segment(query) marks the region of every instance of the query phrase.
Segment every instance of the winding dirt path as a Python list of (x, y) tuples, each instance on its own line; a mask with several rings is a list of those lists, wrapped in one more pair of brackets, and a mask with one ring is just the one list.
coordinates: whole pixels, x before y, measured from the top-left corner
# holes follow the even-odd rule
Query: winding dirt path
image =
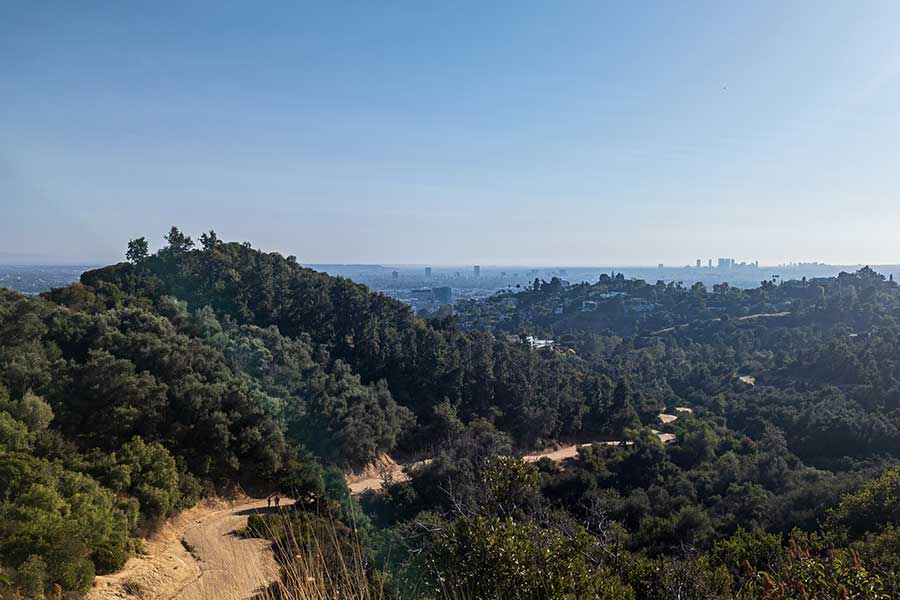
[[(767, 313), (758, 313), (734, 318), (735, 321), (744, 321), (767, 318), (774, 318), (788, 316), (792, 313), (789, 311), (781, 311), (783, 312)], [(650, 333), (649, 336), (656, 336), (675, 331), (676, 329), (685, 328), (691, 325), (691, 323), (685, 323), (658, 330)], [(709, 322), (718, 322), (722, 320), (721, 317), (700, 321), (704, 323)]]
[[(394, 482), (401, 482), (409, 479), (408, 475), (403, 471), (406, 466), (414, 467), (430, 463), (432, 459), (426, 459), (407, 465), (397, 463), (385, 453), (360, 473), (345, 475), (351, 493), (357, 495), (369, 490), (380, 490), (382, 486), (386, 476)], [(542, 458), (548, 458), (556, 462), (560, 462), (577, 457), (579, 448), (594, 445), (625, 446), (633, 445), (634, 441), (612, 440), (570, 445), (553, 450), (523, 455), (522, 459), (526, 462), (535, 462)], [(676, 440), (676, 435), (671, 433), (664, 433), (652, 428), (652, 433), (656, 434), (663, 444), (670, 444)], [(675, 422), (679, 418), (678, 414), (659, 413), (658, 417), (663, 425)], [(685, 407), (676, 407), (674, 412), (682, 414), (693, 414), (693, 409)]]
[(579, 448), (595, 445), (622, 446), (634, 445), (633, 441), (624, 441), (613, 440), (609, 441), (600, 441), (591, 443), (577, 444), (566, 446), (552, 451), (548, 451), (530, 454), (521, 457), (526, 462), (535, 462), (543, 458), (548, 458), (555, 462), (559, 462), (577, 457)]
[[(401, 482), (410, 479), (404, 471), (405, 466), (388, 459), (379, 459), (379, 464), (371, 470), (367, 470), (363, 476), (348, 476), (348, 486), (352, 494), (357, 495), (369, 490), (380, 490), (386, 474), (393, 482)], [(578, 448), (590, 446), (594, 444), (615, 446), (626, 445), (634, 445), (632, 441), (610, 440), (612, 441), (599, 441), (591, 443), (575, 444), (551, 450), (524, 455), (522, 459), (526, 462), (534, 462), (545, 457), (557, 462), (561, 462), (578, 456)], [(430, 463), (432, 459), (427, 459), (408, 465), (414, 467)], [(674, 438), (674, 434), (659, 434), (661, 439), (666, 435)]]
[(278, 579), (278, 568), (269, 542), (261, 539), (242, 539), (233, 533), (245, 526), (250, 514), (269, 511), (266, 500), (246, 499), (240, 502), (207, 501), (170, 519), (146, 545), (147, 554), (130, 559), (122, 570), (112, 575), (97, 577), (94, 589), (87, 595), (87, 600), (106, 600), (128, 598), (147, 600), (248, 600), (255, 592)]

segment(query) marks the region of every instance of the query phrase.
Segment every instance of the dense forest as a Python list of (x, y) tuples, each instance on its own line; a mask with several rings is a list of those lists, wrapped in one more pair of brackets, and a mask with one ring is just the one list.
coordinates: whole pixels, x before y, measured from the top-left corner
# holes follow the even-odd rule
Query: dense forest
[[(85, 273), (80, 282), (33, 298), (0, 288), (0, 593), (38, 597), (54, 588), (76, 595), (89, 589), (95, 575), (115, 571), (169, 515), (238, 484), (251, 491), (288, 490), (298, 503), (277, 515), (251, 518), (250, 532), (275, 539), (285, 573), (306, 539), (324, 526), (340, 533), (334, 562), (345, 552), (362, 557), (364, 581), (376, 597), (569, 598), (891, 598), (900, 596), (900, 388), (900, 288), (868, 268), (834, 278), (763, 284), (752, 290), (646, 282), (605, 275), (592, 284), (535, 281), (530, 289), (460, 306), (455, 316), (423, 320), (404, 305), (355, 283), (304, 268), (297, 260), (203, 234), (197, 243), (173, 226), (162, 249), (151, 255), (144, 237), (130, 242), (124, 263)], [(383, 490), (352, 498), (341, 475), (386, 454), (411, 464), (408, 480), (384, 482)], [(583, 444), (574, 460), (525, 462), (518, 455), (576, 441)], [(533, 348), (528, 336), (554, 340), (553, 346)]]

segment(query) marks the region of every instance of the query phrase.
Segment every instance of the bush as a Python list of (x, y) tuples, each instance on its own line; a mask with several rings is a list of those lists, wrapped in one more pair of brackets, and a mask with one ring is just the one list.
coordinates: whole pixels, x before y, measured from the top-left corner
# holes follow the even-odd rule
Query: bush
[(426, 559), (432, 573), (434, 591), (451, 597), (494, 598), (634, 598), (632, 590), (601, 566), (599, 559), (600, 548), (595, 539), (582, 530), (568, 537), (555, 530), (543, 529), (532, 521), (475, 517), (463, 517), (441, 527)]
[(114, 494), (86, 475), (65, 470), (61, 465), (20, 453), (0, 452), (0, 499), (0, 546), (0, 561), (18, 570), (28, 562), (28, 571), (35, 574), (39, 558), (46, 566), (46, 584), (58, 583), (65, 590), (83, 591), (89, 587), (96, 571), (106, 572), (122, 567), (128, 555), (128, 521)]
[(877, 531), (889, 524), (900, 525), (900, 466), (886, 470), (878, 479), (871, 482), (858, 491), (843, 497), (838, 507), (829, 514), (828, 524), (830, 528), (846, 530), (852, 536), (871, 531)]
[(747, 572), (747, 567), (761, 571), (771, 571), (779, 569), (784, 562), (786, 552), (781, 543), (781, 536), (777, 534), (771, 534), (758, 530), (748, 531), (740, 527), (730, 538), (717, 541), (712, 548), (711, 555), (714, 562), (727, 567), (734, 578), (738, 579)]
[(118, 462), (128, 467), (130, 482), (128, 492), (139, 501), (141, 514), (151, 522), (161, 520), (175, 510), (180, 500), (179, 476), (174, 457), (160, 444), (155, 442), (147, 444), (139, 437), (135, 437), (122, 446), (116, 457)]

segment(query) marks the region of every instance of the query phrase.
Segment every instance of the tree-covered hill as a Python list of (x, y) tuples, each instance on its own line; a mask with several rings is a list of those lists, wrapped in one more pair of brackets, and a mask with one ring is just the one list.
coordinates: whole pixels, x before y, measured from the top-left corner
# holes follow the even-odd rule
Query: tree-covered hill
[[(160, 312), (173, 297), (184, 304), (188, 313), (204, 312), (229, 327), (274, 328), (282, 337), (306, 341), (315, 360), (330, 372), (339, 360), (367, 386), (385, 385), (394, 401), (383, 400), (388, 413), (397, 405), (410, 410), (424, 427), (430, 422), (434, 408), (446, 400), (458, 408), (466, 420), (477, 417), (496, 419), (501, 428), (514, 433), (517, 444), (527, 448), (544, 440), (579, 434), (586, 414), (594, 415), (593, 428), (603, 427), (606, 397), (596, 391), (610, 388), (608, 379), (591, 374), (575, 359), (531, 352), (526, 346), (479, 332), (463, 333), (452, 320), (428, 322), (415, 316), (406, 305), (343, 278), (332, 277), (300, 266), (294, 258), (260, 252), (244, 244), (219, 242), (213, 233), (202, 235), (202, 248), (198, 249), (176, 229), (169, 233), (169, 245), (154, 256), (133, 255), (133, 261), (85, 273), (80, 284), (48, 294), (57, 303), (86, 312), (104, 311), (124, 306), (142, 306)], [(392, 429), (411, 422), (409, 413), (398, 408), (397, 414), (386, 414)], [(420, 449), (421, 443), (407, 437), (404, 446), (410, 450)], [(373, 458), (369, 455), (343, 457), (353, 463)]]
[[(900, 459), (900, 289), (869, 269), (829, 279), (763, 285), (753, 290), (653, 284), (616, 277), (566, 288), (557, 280), (462, 307), (457, 316), (424, 321), (400, 303), (350, 281), (303, 268), (296, 259), (203, 235), (199, 245), (173, 227), (164, 248), (151, 255), (143, 237), (129, 243), (126, 262), (85, 273), (79, 282), (34, 298), (0, 289), (0, 575), (0, 594), (17, 590), (32, 598), (54, 585), (77, 594), (88, 588), (95, 574), (116, 570), (161, 520), (203, 496), (235, 486), (289, 492), (299, 500), (295, 508), (252, 526), (286, 544), (278, 554), (287, 572), (296, 553), (289, 546), (323, 526), (323, 513), (345, 536), (336, 550), (364, 557), (363, 577), (377, 593), (394, 598), (424, 598), (439, 592), (476, 597), (761, 598), (832, 597), (864, 587), (868, 598), (888, 598), (900, 585), (889, 549), (896, 540), (895, 471), (868, 483)], [(433, 460), (357, 501), (347, 494), (341, 470), (364, 466), (383, 453)], [(556, 442), (621, 441), (586, 446), (565, 465), (523, 462), (513, 456)], [(533, 349), (526, 335), (553, 337), (555, 348)]]
[[(452, 322), (429, 323), (414, 316), (406, 306), (349, 281), (303, 268), (291, 257), (262, 253), (242, 244), (219, 242), (213, 233), (202, 236), (200, 249), (173, 227), (166, 247), (151, 256), (139, 239), (129, 246), (129, 262), (85, 273), (80, 282), (34, 298), (0, 289), (0, 465), (7, 475), (0, 482), (2, 525), (0, 564), (27, 579), (83, 591), (95, 573), (112, 571), (126, 560), (131, 539), (207, 491), (237, 483), (272, 488), (280, 486), (315, 495), (323, 492), (322, 466), (359, 467), (399, 445), (405, 453), (431, 454), (446, 406), (466, 419), (490, 418), (523, 448), (559, 437), (576, 435), (586, 427), (609, 428), (609, 381), (556, 356), (544, 356), (485, 334), (461, 332)], [(91, 498), (89, 512), (82, 514), (84, 498)]]

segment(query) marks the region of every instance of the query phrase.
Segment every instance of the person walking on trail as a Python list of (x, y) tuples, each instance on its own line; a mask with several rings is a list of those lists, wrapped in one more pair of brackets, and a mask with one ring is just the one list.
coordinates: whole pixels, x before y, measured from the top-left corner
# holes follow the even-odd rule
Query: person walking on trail
[(272, 496), (268, 496), (267, 498), (267, 502), (268, 508), (271, 508), (272, 504)]
[(275, 495), (274, 498), (274, 504), (276, 508), (278, 508), (280, 504), (280, 497), (277, 495)]

